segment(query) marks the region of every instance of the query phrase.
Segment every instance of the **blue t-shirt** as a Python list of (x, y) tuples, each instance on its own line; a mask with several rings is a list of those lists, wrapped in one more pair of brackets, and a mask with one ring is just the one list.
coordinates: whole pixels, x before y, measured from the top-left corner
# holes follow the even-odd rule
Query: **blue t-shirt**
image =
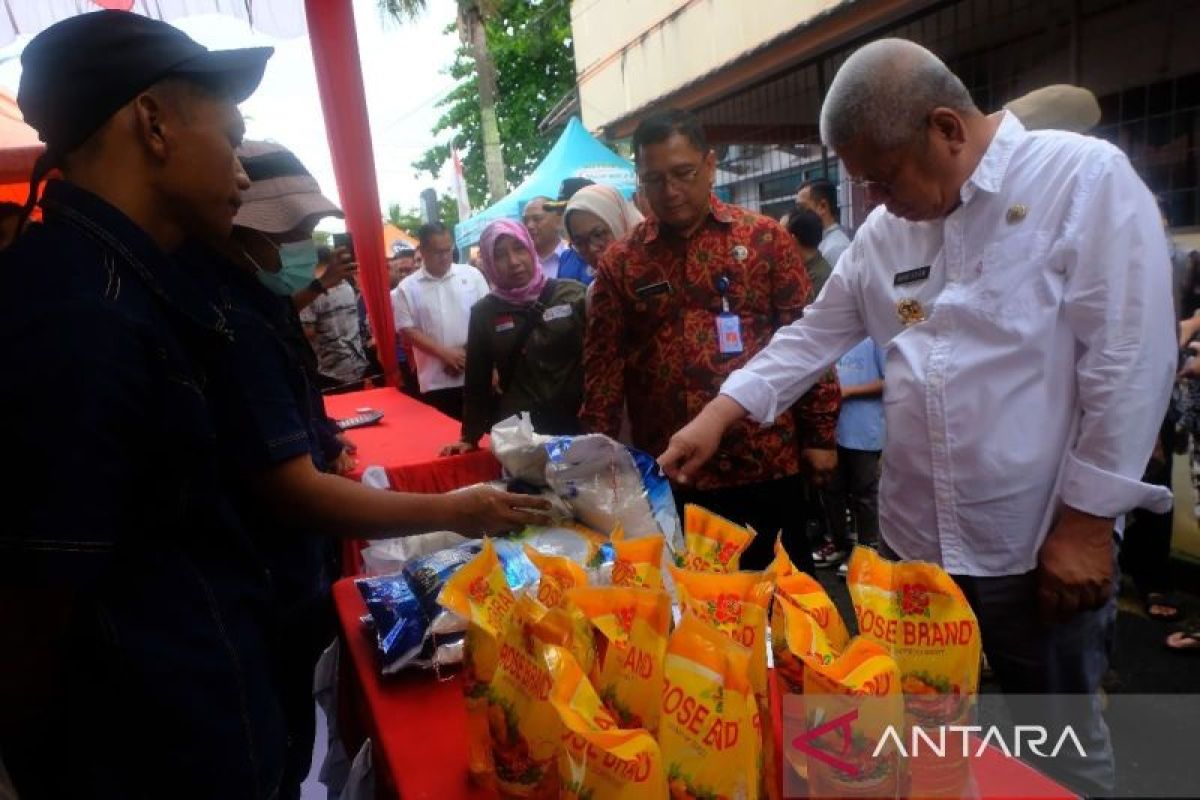
[[(866, 451), (880, 451), (883, 447), (885, 432), (882, 398), (878, 397), (843, 400), (837, 427), (837, 442), (839, 446), (850, 449)], [(840, 385), (844, 387), (864, 384), (882, 379), (884, 367), (882, 353), (872, 339), (867, 338), (846, 353), (837, 363), (837, 371)]]

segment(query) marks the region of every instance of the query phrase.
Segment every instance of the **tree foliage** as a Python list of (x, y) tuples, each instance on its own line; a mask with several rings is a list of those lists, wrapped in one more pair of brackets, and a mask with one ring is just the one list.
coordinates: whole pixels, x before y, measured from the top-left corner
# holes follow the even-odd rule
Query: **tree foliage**
[[(537, 124), (576, 83), (568, 0), (496, 0), (485, 23), (489, 50), (497, 67), (499, 95), (497, 109), (508, 182), (513, 187), (526, 177), (538, 164), (556, 140), (559, 132), (538, 133)], [(412, 166), (437, 176), (449, 160), (451, 146), (459, 148), (471, 206), (478, 209), (499, 198), (489, 197), (483, 159), (481, 127), (475, 64), (467, 45), (460, 47), (448, 71), (458, 84), (438, 105), (445, 110), (432, 131), (435, 135), (449, 131), (453, 134), (448, 142), (430, 149)]]

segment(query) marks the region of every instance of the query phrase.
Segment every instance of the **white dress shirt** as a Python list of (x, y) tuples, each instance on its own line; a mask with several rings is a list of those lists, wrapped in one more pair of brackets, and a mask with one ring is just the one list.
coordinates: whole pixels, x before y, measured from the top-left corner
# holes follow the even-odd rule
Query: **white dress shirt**
[[(1168, 253), (1156, 202), (1119, 149), (1097, 139), (1056, 131), (1029, 132), (1008, 112), (980, 163), (961, 191), (961, 205), (943, 220), (912, 224), (880, 208), (874, 210), (804, 318), (784, 328), (745, 368), (732, 374), (721, 389), (759, 420), (768, 422), (798, 399), (839, 356), (868, 334), (885, 349), (885, 414), (887, 431), (880, 491), (880, 526), (885, 541), (902, 557), (940, 563), (952, 574), (995, 576), (1026, 573), (1036, 567), (1038, 550), (1062, 503), (1097, 516), (1118, 517), (1138, 506), (1166, 512), (1172, 499), (1168, 490), (1140, 482), (1166, 409), (1176, 361)], [(898, 303), (915, 299), (926, 319), (904, 326)], [(912, 280), (919, 269), (929, 266), (928, 278)]]
[[(479, 270), (469, 265), (453, 264), (441, 278), (435, 278), (424, 268), (403, 279), (392, 293), (393, 311), (397, 332), (407, 328), (416, 328), (444, 346), (464, 348), (466, 344), (470, 311), (473, 305), (490, 291), (485, 278)], [(441, 359), (417, 347), (413, 347), (419, 387), (422, 393), (464, 385), (464, 375), (450, 375)]]
[(568, 249), (568, 245), (564, 242), (560, 241), (555, 250), (547, 256), (538, 258), (542, 268), (547, 279), (557, 279), (560, 267), (560, 255)]
[(818, 246), (818, 250), (831, 267), (835, 267), (841, 256), (850, 245), (850, 239), (840, 224), (835, 223), (823, 231), (822, 239)]

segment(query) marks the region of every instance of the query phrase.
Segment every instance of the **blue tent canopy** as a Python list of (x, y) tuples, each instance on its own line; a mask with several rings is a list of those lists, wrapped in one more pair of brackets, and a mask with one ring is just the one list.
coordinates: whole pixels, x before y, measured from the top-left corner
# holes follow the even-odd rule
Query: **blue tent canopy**
[(612, 185), (628, 198), (635, 191), (636, 175), (632, 164), (612, 151), (590, 134), (576, 117), (571, 117), (559, 139), (536, 169), (514, 190), (488, 208), (459, 223), (455, 229), (456, 243), (463, 254), (469, 246), (476, 244), (487, 225), (500, 218), (519, 218), (525, 203), (537, 196), (557, 197), (562, 180), (569, 177), (586, 177), (598, 183)]

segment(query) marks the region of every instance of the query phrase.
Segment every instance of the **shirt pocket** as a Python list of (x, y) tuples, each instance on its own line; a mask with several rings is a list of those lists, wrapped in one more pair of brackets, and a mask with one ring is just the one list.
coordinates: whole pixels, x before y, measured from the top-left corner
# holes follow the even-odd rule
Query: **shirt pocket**
[(1011, 234), (985, 245), (973, 294), (975, 307), (982, 315), (1003, 325), (1015, 325), (1024, 323), (1044, 309), (1057, 308), (1061, 295), (1061, 279), (1053, 270), (1051, 264), (1052, 241), (1049, 232), (1039, 231), (1030, 234)]

